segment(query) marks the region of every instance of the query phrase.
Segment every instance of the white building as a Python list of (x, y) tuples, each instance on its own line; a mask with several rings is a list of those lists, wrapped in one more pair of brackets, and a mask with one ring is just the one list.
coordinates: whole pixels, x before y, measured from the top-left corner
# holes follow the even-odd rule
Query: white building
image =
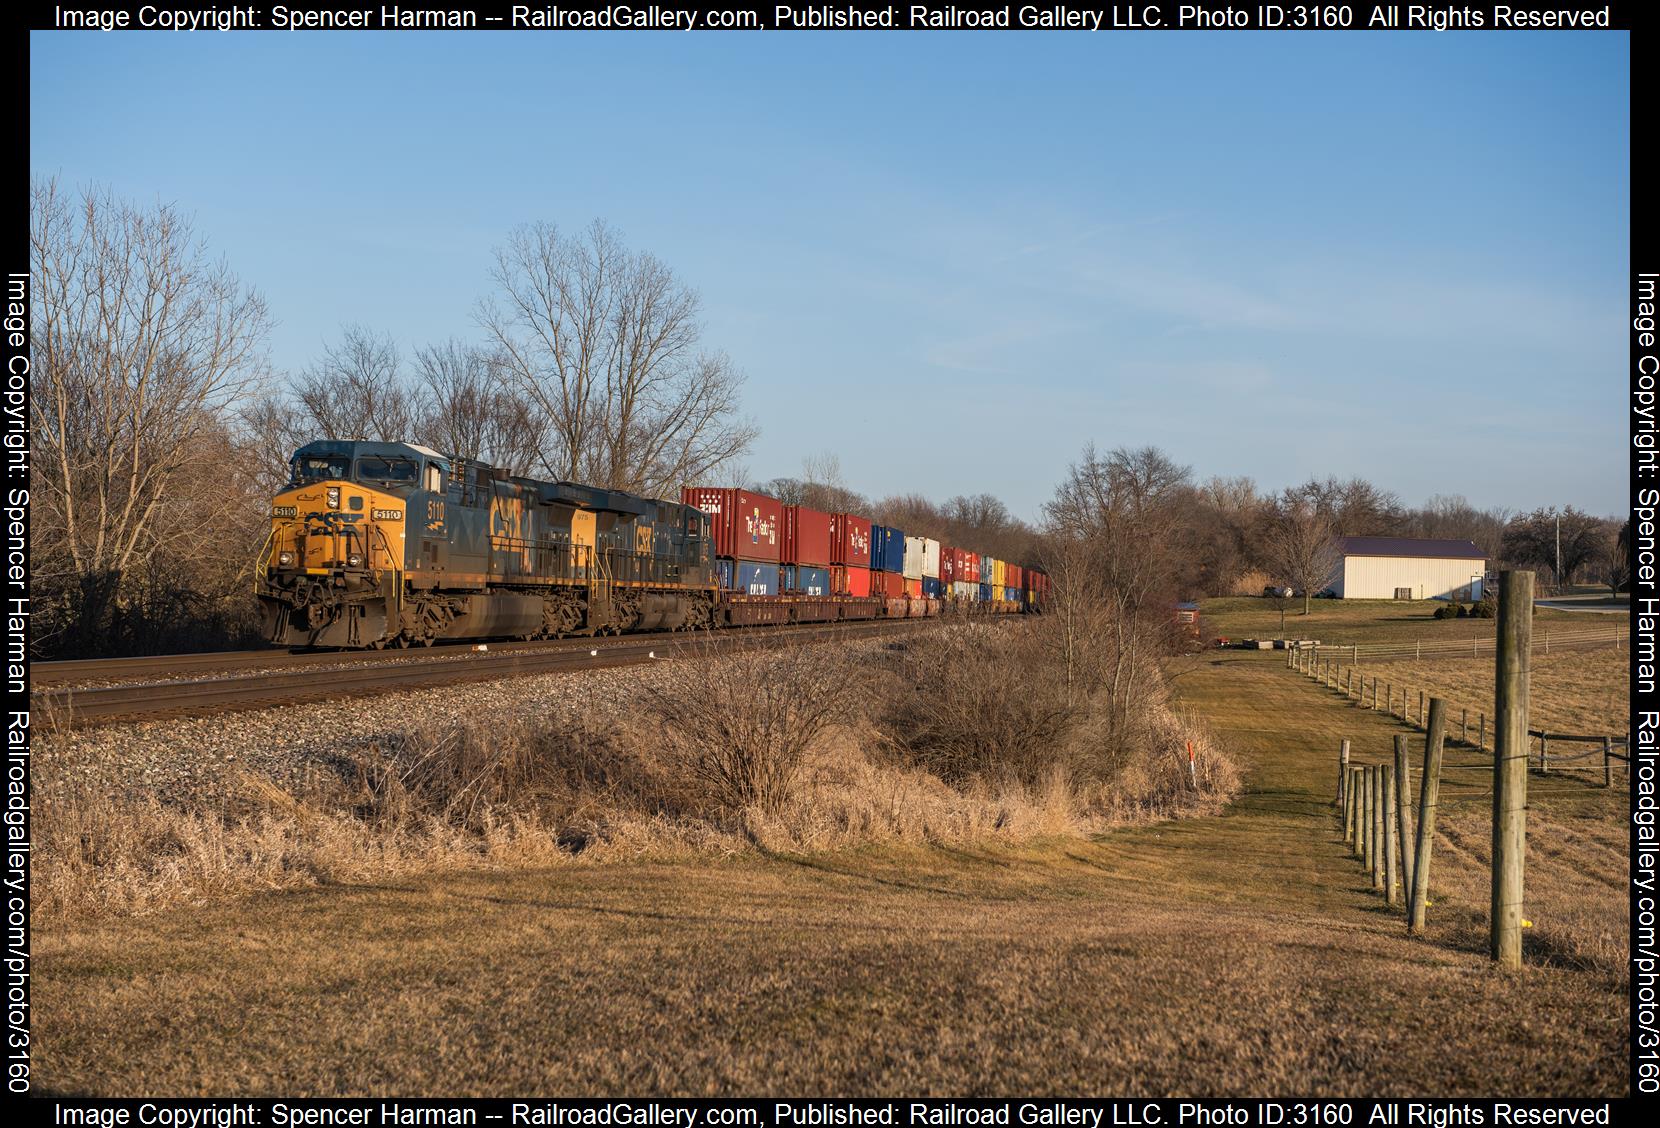
[(1443, 540), (1391, 537), (1339, 537), (1341, 561), (1331, 586), (1339, 597), (1354, 599), (1453, 599), (1471, 601), (1479, 599), (1486, 560), (1477, 547), (1469, 540)]

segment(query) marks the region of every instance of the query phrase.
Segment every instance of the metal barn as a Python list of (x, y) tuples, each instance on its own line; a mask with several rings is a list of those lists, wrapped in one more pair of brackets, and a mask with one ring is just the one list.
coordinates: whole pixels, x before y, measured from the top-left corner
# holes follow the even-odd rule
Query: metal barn
[(1389, 537), (1353, 537), (1339, 538), (1340, 563), (1332, 586), (1339, 597), (1353, 599), (1451, 599), (1469, 601), (1481, 598), (1481, 580), (1487, 563), (1482, 553), (1471, 541)]

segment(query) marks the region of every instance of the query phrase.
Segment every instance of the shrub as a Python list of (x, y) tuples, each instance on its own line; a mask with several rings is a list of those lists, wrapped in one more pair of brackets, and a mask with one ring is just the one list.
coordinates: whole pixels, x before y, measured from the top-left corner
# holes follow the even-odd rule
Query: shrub
[(1492, 619), (1496, 617), (1496, 605), (1493, 601), (1484, 600), (1473, 605), (1470, 609), (1469, 615), (1473, 618)]
[(1461, 603), (1457, 605), (1456, 617), (1461, 618), (1467, 618), (1471, 614), (1468, 606)]
[(1437, 607), (1432, 616), (1438, 620), (1444, 620), (1455, 616), (1456, 612), (1453, 605), (1449, 604), (1444, 604)]

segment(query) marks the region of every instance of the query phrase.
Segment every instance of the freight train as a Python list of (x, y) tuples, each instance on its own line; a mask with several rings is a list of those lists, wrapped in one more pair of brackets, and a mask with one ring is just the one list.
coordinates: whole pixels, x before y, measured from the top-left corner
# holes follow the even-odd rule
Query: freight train
[(297, 647), (382, 648), (432, 644), (440, 639), (547, 638), (654, 630), (934, 615), (955, 607), (1000, 613), (1037, 611), (1048, 587), (1043, 573), (915, 537), (850, 514), (823, 514), (744, 490), (687, 488), (679, 504), (576, 483), (539, 481), (414, 444), (325, 440), (301, 446), (291, 460), (289, 484), (272, 501), (270, 530), (256, 566), (256, 585), (270, 642)]

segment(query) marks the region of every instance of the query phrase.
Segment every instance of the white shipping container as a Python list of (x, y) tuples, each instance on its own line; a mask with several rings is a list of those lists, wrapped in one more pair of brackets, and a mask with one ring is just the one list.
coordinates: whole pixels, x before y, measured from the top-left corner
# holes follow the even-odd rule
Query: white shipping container
[(923, 576), (924, 558), (924, 538), (906, 536), (904, 546), (903, 577), (908, 580), (921, 580)]
[(952, 593), (954, 598), (965, 600), (979, 600), (979, 584), (962, 581), (958, 581), (952, 584)]
[(923, 577), (940, 579), (941, 546), (939, 541), (932, 539), (924, 539), (923, 544)]

